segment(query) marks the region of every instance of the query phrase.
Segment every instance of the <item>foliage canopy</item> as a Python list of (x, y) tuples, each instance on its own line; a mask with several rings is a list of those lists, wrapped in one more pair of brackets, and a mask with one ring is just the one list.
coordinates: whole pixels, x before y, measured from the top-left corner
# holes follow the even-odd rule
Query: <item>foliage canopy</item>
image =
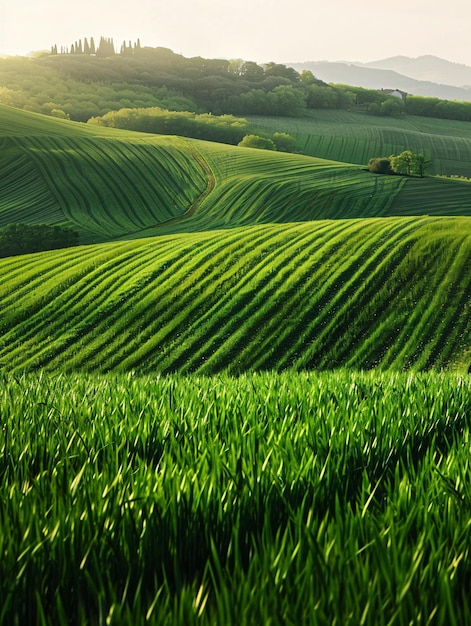
[(42, 251), (62, 248), (77, 245), (79, 237), (78, 232), (69, 228), (64, 228), (56, 225), (40, 224), (12, 223), (0, 228), (0, 257), (4, 257)]

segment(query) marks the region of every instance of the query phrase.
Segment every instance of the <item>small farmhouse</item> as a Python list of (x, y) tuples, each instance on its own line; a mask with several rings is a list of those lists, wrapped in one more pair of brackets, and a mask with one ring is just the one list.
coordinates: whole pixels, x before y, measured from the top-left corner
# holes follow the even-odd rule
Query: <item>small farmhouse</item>
[(380, 92), (390, 96), (401, 98), (404, 102), (408, 94), (405, 92), (401, 90), (397, 89), (381, 89)]

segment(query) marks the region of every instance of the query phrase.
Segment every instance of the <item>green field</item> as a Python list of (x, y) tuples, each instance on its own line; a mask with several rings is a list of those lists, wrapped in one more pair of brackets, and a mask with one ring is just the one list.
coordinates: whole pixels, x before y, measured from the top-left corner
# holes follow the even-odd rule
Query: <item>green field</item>
[[(471, 186), (467, 181), (427, 177), (423, 179), (372, 175), (354, 155), (289, 155), (174, 137), (133, 133), (77, 124), (0, 106), (0, 226), (13, 222), (57, 224), (77, 229), (82, 246), (0, 259), (0, 624), (124, 626), (151, 624), (375, 626), (471, 624), (468, 584), (471, 572), (470, 416), (471, 412)], [(443, 126), (443, 162), (451, 144)], [(440, 135), (440, 125), (420, 133)], [(378, 154), (387, 149), (379, 137)]]
[(471, 177), (471, 123), (414, 116), (384, 117), (345, 111), (317, 110), (302, 118), (251, 117), (250, 119), (257, 127), (268, 132), (287, 132), (296, 138), (300, 149), (303, 153), (318, 157), (360, 164), (366, 164), (370, 158), (397, 154), (406, 149), (421, 153), (432, 160), (430, 173)]
[(470, 574), (470, 439), (471, 389), (469, 379), (446, 375), (365, 374), (344, 372), (320, 374), (266, 374), (208, 378), (158, 377), (41, 376), (4, 379), (0, 392), (0, 409), (2, 414), (1, 497), (0, 624), (140, 624), (315, 625), (470, 624), (471, 616), (468, 588)]
[[(304, 156), (268, 152), (182, 138), (120, 131), (59, 120), (0, 106), (0, 227), (12, 221), (54, 223), (75, 228), (80, 232), (82, 243), (148, 236), (155, 234), (209, 230), (262, 223), (287, 223), (312, 220), (403, 215), (471, 215), (471, 194), (467, 182), (428, 178), (419, 180), (373, 175), (354, 164)], [(414, 188), (411, 200), (410, 187)]]
[(337, 367), (415, 369), (446, 368), (465, 370), (471, 361), (471, 332), (468, 303), (471, 292), (471, 224), (468, 218), (379, 218), (364, 220), (336, 220), (284, 225), (265, 225), (73, 248), (0, 260), (0, 278), (2, 294), (0, 366), (11, 372), (44, 368), (50, 371), (85, 371), (194, 372), (210, 374), (225, 370), (235, 373), (264, 369), (332, 369)]

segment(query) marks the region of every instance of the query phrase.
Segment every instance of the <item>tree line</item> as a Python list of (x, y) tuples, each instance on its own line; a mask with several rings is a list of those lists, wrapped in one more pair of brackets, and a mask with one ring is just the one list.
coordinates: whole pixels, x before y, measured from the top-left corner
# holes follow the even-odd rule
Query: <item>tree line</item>
[(55, 225), (41, 224), (11, 223), (0, 229), (0, 257), (5, 257), (61, 248), (78, 245), (79, 239), (78, 233), (70, 228), (66, 228)]
[(286, 152), (297, 152), (296, 139), (289, 134), (277, 132), (270, 136), (261, 136), (259, 130), (257, 135), (253, 126), (247, 119), (228, 115), (215, 116), (207, 113), (201, 114), (185, 111), (171, 111), (156, 107), (151, 108), (126, 108), (115, 111), (111, 111), (102, 116), (91, 118), (87, 123), (103, 126), (150, 133), (176, 135), (235, 145), (242, 145), (248, 147), (256, 147)]
[[(113, 38), (107, 38), (101, 36), (97, 47), (92, 35), (89, 42), (88, 38), (80, 39), (71, 44), (70, 48), (62, 46), (59, 51), (57, 44), (51, 46), (51, 54), (54, 55), (60, 54), (85, 55), (104, 57), (109, 57), (116, 54)], [(123, 41), (119, 54), (126, 55), (133, 54), (141, 48), (140, 40), (138, 39), (135, 43)]]
[(171, 110), (241, 116), (251, 115), (300, 116), (312, 109), (346, 109), (363, 111), (375, 115), (395, 116), (405, 114), (471, 121), (471, 102), (455, 102), (420, 96), (406, 96), (404, 100), (381, 91), (345, 85), (328, 84), (318, 79), (308, 70), (300, 72), (285, 65), (271, 62), (263, 65), (240, 59), (207, 59), (200, 57), (187, 58), (166, 48), (141, 47), (140, 42), (123, 42), (118, 52), (112, 39), (101, 37), (97, 46), (92, 38), (79, 40), (59, 52), (55, 44), (50, 53), (39, 54), (33, 58), (11, 57), (0, 60), (0, 102), (21, 108), (80, 121), (103, 115), (109, 111), (127, 108), (159, 107)]

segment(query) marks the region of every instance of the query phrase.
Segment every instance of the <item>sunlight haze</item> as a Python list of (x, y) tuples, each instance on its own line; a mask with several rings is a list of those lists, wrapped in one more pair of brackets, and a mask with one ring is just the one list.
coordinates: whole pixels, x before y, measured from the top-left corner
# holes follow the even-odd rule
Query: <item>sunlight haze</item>
[(451, 0), (445, 4), (425, 0), (398, 0), (393, 6), (361, 0), (333, 0), (321, 3), (310, 0), (296, 0), (270, 7), (265, 0), (240, 0), (236, 3), (218, 0), (175, 0), (168, 2), (149, 0), (84, 0), (80, 3), (67, 3), (63, 0), (0, 0), (0, 54), (23, 55), (33, 51), (48, 50), (55, 44), (60, 48), (85, 37), (111, 37), (118, 48), (122, 42), (139, 38), (143, 46), (166, 47), (185, 56), (200, 56), (210, 58), (241, 58), (258, 62), (297, 62), (313, 60), (342, 60), (367, 62), (396, 55), (415, 56), (431, 54), (459, 63), (471, 64), (471, 51), (468, 44), (468, 33), (471, 21), (471, 6), (468, 0)]

